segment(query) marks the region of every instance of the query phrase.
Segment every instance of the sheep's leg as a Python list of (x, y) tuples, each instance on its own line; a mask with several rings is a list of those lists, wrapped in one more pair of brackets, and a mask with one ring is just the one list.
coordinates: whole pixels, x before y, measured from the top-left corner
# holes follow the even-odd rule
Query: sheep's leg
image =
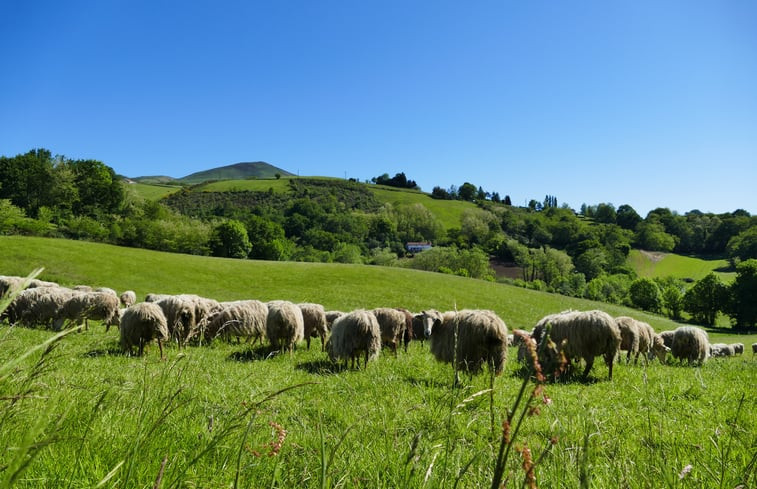
[(138, 355), (141, 357), (143, 355), (144, 345), (144, 340), (140, 338), (138, 350)]
[(325, 346), (326, 342), (325, 338), (325, 334), (322, 333), (320, 336), (322, 345), (321, 350), (323, 352), (325, 352)]
[(158, 347), (159, 345), (160, 356), (161, 360), (165, 360), (164, 351), (163, 352), (162, 342), (159, 338), (158, 340)]
[(306, 345), (308, 352), (310, 349), (311, 338), (309, 334), (306, 338)]
[[(589, 358), (583, 358), (586, 362), (586, 367), (583, 373), (583, 377), (586, 378), (588, 377), (588, 373), (589, 373), (593, 365), (594, 360), (594, 356)], [(610, 364), (612, 363), (610, 360)]]
[(605, 363), (607, 364), (609, 372), (609, 380), (612, 380), (613, 360), (612, 355), (605, 355)]

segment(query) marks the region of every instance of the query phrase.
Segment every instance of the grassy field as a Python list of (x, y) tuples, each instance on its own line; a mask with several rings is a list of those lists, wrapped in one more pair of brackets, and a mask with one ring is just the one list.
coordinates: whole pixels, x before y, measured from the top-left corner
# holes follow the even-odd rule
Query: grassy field
[(181, 189), (181, 186), (171, 185), (163, 185), (139, 183), (133, 183), (131, 184), (126, 184), (127, 188), (133, 191), (142, 198), (149, 201), (154, 201), (169, 195)]
[(682, 279), (699, 280), (711, 272), (715, 272), (725, 283), (730, 283), (735, 277), (735, 272), (727, 272), (721, 271), (730, 268), (727, 259), (704, 259), (668, 253), (651, 253), (638, 250), (632, 250), (629, 255), (628, 262), (640, 277), (650, 277), (648, 278), (671, 276)]
[[(434, 361), (426, 345), (415, 343), (395, 357), (386, 351), (364, 371), (341, 370), (328, 363), (317, 339), (309, 351), (302, 347), (293, 354), (268, 357), (265, 347), (221, 343), (184, 349), (168, 348), (166, 361), (160, 361), (154, 346), (144, 358), (128, 358), (119, 353), (116, 331), (97, 326), (53, 340), (52, 331), (0, 327), (0, 400), (0, 487), (343, 487), (490, 487), (503, 424), (523, 383), (513, 349), (502, 376), (463, 376), (456, 386), (452, 367)], [(600, 360), (586, 383), (577, 379), (544, 386), (549, 402), (528, 388), (525, 397), (541, 412), (525, 416), (506, 466), (507, 487), (518, 487), (525, 478), (522, 455), (528, 447), (536, 460), (548, 448), (534, 472), (539, 488), (609, 487), (754, 487), (757, 449), (757, 363), (749, 353), (739, 357), (709, 360), (703, 367), (618, 365), (611, 383)], [(330, 309), (402, 305), (411, 309), (492, 308), (512, 327), (529, 328), (544, 314), (568, 308), (601, 308), (614, 315), (629, 314), (649, 322), (659, 330), (678, 326), (669, 320), (623, 308), (447, 275), (378, 267), (243, 261), (177, 255), (73, 241), (0, 236), (0, 274), (23, 274), (44, 265), (43, 278), (71, 285), (81, 283), (135, 290), (141, 298), (146, 292), (197, 293), (221, 300), (248, 298), (320, 302)], [(712, 341), (730, 341), (732, 337), (711, 332)], [(23, 353), (44, 342), (51, 344), (22, 357)], [(754, 335), (737, 338), (747, 344), (757, 340)]]

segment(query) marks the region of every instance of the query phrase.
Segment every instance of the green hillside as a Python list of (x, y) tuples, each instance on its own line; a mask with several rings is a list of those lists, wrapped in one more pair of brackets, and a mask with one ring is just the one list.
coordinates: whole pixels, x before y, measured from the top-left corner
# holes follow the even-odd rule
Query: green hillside
[(729, 283), (735, 278), (735, 272), (725, 272), (729, 267), (728, 261), (724, 259), (704, 259), (668, 253), (653, 252), (653, 253), (640, 250), (631, 250), (628, 259), (628, 263), (640, 277), (646, 277), (650, 278), (672, 276), (677, 278), (696, 281), (702, 278), (711, 272), (715, 272), (724, 282)]
[(39, 267), (46, 268), (41, 278), (67, 285), (85, 284), (110, 287), (119, 291), (132, 289), (141, 297), (148, 293), (193, 293), (221, 300), (252, 298), (263, 300), (284, 299), (300, 302), (309, 301), (321, 303), (328, 309), (347, 310), (382, 306), (405, 307), (411, 310), (481, 308), (492, 309), (502, 316), (510, 327), (530, 329), (543, 315), (567, 309), (584, 309), (601, 308), (614, 315), (633, 315), (661, 330), (676, 328), (677, 324), (665, 318), (622, 307), (500, 284), (443, 274), (389, 267), (334, 264), (237, 260), (167, 253), (72, 240), (10, 236), (2, 236), (0, 240), (0, 275), (24, 275)]
[(152, 201), (158, 200), (168, 195), (181, 189), (182, 187), (175, 185), (155, 184), (151, 184), (140, 182), (134, 183), (125, 183), (127, 190), (132, 191), (137, 195), (145, 200)]

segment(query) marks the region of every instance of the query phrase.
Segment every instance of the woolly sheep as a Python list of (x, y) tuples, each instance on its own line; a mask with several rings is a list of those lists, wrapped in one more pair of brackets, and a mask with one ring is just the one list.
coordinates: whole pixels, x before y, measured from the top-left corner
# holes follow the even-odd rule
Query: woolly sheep
[(346, 366), (348, 358), (352, 362), (350, 367), (355, 368), (355, 361), (357, 358), (357, 367), (360, 368), (360, 354), (364, 352), (364, 368), (367, 367), (368, 361), (377, 358), (381, 349), (381, 335), (379, 323), (372, 312), (364, 310), (355, 310), (340, 317), (334, 321), (331, 332), (331, 336), (327, 342), (326, 347), (330, 360), (335, 363), (344, 360)]
[(258, 339), (262, 340), (265, 335), (268, 307), (265, 303), (255, 300), (244, 300), (227, 303), (221, 303), (222, 309), (209, 316), (206, 334), (211, 339), (221, 335), (227, 339), (234, 335), (238, 339), (242, 336), (255, 343)]
[(723, 343), (709, 344), (709, 357), (724, 357), (733, 356), (735, 353), (733, 346)]
[(182, 334), (182, 342), (185, 344), (196, 337), (201, 336), (206, 327), (210, 316), (221, 309), (220, 303), (214, 299), (210, 299), (193, 294), (181, 294), (174, 297), (184, 302), (192, 305), (193, 309), (193, 321), (185, 326), (187, 327)]
[(626, 363), (630, 363), (631, 354), (635, 355), (635, 364), (639, 357), (640, 330), (635, 319), (627, 316), (621, 316), (614, 319), (620, 330), (621, 338), (620, 351), (627, 351)]
[(44, 287), (27, 289), (19, 293), (9, 305), (6, 312), (10, 324), (19, 324), (31, 327), (39, 325), (49, 328), (58, 316), (63, 304), (76, 293), (73, 290), (61, 287)]
[(753, 357), (756, 353), (757, 355), (757, 343), (753, 343), (752, 346)]
[(328, 329), (328, 325), (325, 310), (322, 305), (313, 303), (300, 303), (298, 306), (302, 312), (304, 328), (304, 335), (308, 351), (310, 347), (311, 338), (316, 337), (320, 337), (321, 341), (321, 351), (325, 351), (326, 336)]
[(325, 312), (327, 323), (327, 327), (329, 331), (331, 331), (334, 321), (340, 317), (346, 314), (345, 312), (336, 310), (330, 310), (332, 311), (327, 311)]
[(268, 312), (266, 324), (266, 334), (274, 350), (287, 350), (291, 353), (296, 347), (297, 342), (304, 338), (304, 321), (302, 313), (299, 307), (292, 303), (287, 301), (272, 301), (268, 303)]
[[(562, 351), (569, 362), (576, 358), (583, 358), (586, 364), (582, 377), (587, 377), (596, 356), (602, 355), (608, 368), (608, 379), (612, 380), (613, 361), (619, 349), (621, 341), (620, 329), (613, 318), (605, 312), (598, 310), (590, 311), (568, 311), (561, 313), (549, 315), (539, 321), (534, 329), (533, 337), (540, 345), (539, 350), (546, 352), (544, 360), (550, 368), (548, 355)], [(549, 339), (557, 345), (558, 351), (552, 352), (540, 346), (545, 337), (546, 329), (550, 324)]]
[(405, 317), (405, 326), (402, 338), (404, 346), (404, 351), (407, 353), (408, 345), (414, 338), (414, 334), (412, 325), (414, 316), (411, 312), (406, 309), (402, 308), (397, 308)]
[(98, 287), (94, 289), (94, 292), (97, 292), (106, 293), (118, 298), (118, 295), (116, 291), (110, 288), (106, 287)]
[(418, 313), (413, 316), (411, 327), (413, 334), (413, 339), (421, 342), (422, 346), (425, 340), (424, 327), (424, 313)]
[(743, 354), (744, 348), (744, 344), (742, 343), (735, 343), (730, 345), (734, 348), (734, 354), (738, 354), (739, 355)]
[[(535, 348), (536, 344), (532, 337), (530, 332), (519, 329), (515, 329), (512, 334), (508, 335), (508, 341), (511, 342), (509, 346), (518, 346), (518, 352), (517, 359), (519, 363), (527, 364), (530, 360), (528, 355), (529, 347)], [(509, 340), (511, 336), (513, 340)]]
[(659, 334), (659, 335), (663, 341), (664, 345), (669, 348), (672, 348), (673, 338), (675, 334), (674, 330), (670, 330), (668, 331), (664, 331), (660, 333)]
[(420, 339), (421, 345), (427, 337), (425, 332), (430, 331), (435, 321), (441, 322), (443, 318), (442, 313), (434, 309), (429, 309), (423, 311), (414, 317), (413, 323), (414, 333), (414, 337)]
[(640, 332), (639, 341), (639, 349), (645, 361), (652, 359), (656, 356), (660, 362), (664, 364), (667, 354), (671, 349), (665, 345), (662, 337), (655, 332), (651, 325), (645, 322), (636, 320)]
[(131, 306), (124, 311), (120, 323), (120, 342), (122, 350), (131, 355), (134, 344), (138, 346), (138, 355), (142, 356), (145, 344), (157, 338), (160, 351), (161, 359), (164, 359), (162, 342), (168, 340), (170, 336), (166, 318), (161, 307), (156, 303), (143, 302)]
[(169, 337), (181, 345), (184, 345), (192, 331), (196, 330), (195, 305), (191, 302), (178, 296), (167, 296), (154, 303), (158, 305), (162, 310), (166, 318)]
[(127, 290), (122, 293), (119, 297), (120, 302), (123, 306), (128, 307), (136, 303), (136, 293), (131, 290)]
[(87, 292), (73, 295), (63, 304), (54, 323), (54, 329), (60, 330), (66, 320), (71, 321), (77, 326), (83, 323), (88, 330), (88, 320), (99, 320), (106, 324), (106, 332), (111, 325), (118, 325), (118, 309), (119, 301), (115, 293), (105, 292)]
[(24, 285), (25, 279), (21, 277), (13, 276), (0, 276), (0, 299), (5, 295), (11, 291), (20, 291)]
[(77, 285), (72, 287), (72, 290), (79, 292), (93, 292), (93, 288), (91, 286), (87, 285)]
[(690, 365), (695, 362), (701, 365), (707, 360), (709, 352), (709, 343), (707, 333), (702, 329), (690, 326), (683, 326), (675, 329), (671, 348), (671, 352), (674, 357), (680, 360), (686, 359)]
[(148, 293), (145, 298), (145, 302), (155, 302), (155, 303), (172, 296), (167, 294)]
[(405, 315), (397, 309), (383, 307), (377, 308), (372, 311), (378, 322), (381, 332), (381, 338), (382, 344), (388, 345), (396, 357), (397, 346), (403, 337), (406, 326), (406, 322)]
[(54, 288), (61, 287), (58, 283), (36, 279), (31, 279), (28, 286), (30, 288), (35, 288), (50, 287)]
[(472, 374), (481, 371), (483, 364), (488, 364), (497, 376), (502, 373), (506, 359), (507, 353), (507, 328), (503, 320), (492, 311), (488, 310), (463, 310), (445, 312), (440, 319), (434, 319), (424, 333), (430, 340), (430, 351), (438, 361), (453, 363), (456, 357), (457, 367)]

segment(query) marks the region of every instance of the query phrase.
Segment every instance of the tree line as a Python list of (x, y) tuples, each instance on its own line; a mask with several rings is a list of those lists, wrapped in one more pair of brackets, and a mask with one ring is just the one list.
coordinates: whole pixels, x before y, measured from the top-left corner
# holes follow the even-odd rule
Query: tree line
[[(629, 205), (583, 205), (578, 213), (551, 195), (522, 207), (511, 206), (508, 199), (467, 182), (446, 191), (446, 197), (470, 201), (477, 206), (463, 212), (458, 226), (448, 229), (422, 204), (394, 205), (380, 203), (367, 186), (353, 181), (293, 178), (286, 194), (272, 192), (195, 192), (186, 187), (157, 202), (143, 199), (108, 166), (96, 160), (71, 160), (40, 148), (14, 157), (0, 157), (0, 233), (30, 234), (92, 240), (165, 251), (239, 258), (355, 263), (401, 266), (490, 280), (495, 278), (490, 259), (517, 266), (522, 276), (510, 282), (515, 285), (645, 309), (679, 318), (684, 311), (701, 323), (714, 321), (713, 313), (696, 310), (708, 295), (692, 296), (704, 287), (716, 287), (718, 312), (729, 314), (736, 326), (753, 326), (754, 317), (737, 309), (749, 302), (741, 289), (750, 290), (750, 260), (757, 257), (757, 220), (743, 209), (721, 215), (694, 211), (681, 215), (664, 208), (656, 209), (643, 218)], [(651, 281), (637, 277), (626, 263), (631, 248), (727, 256), (737, 273), (736, 286), (714, 285), (711, 277), (702, 285), (668, 279)], [(416, 184), (402, 173), (393, 178), (383, 175), (373, 182), (408, 188)], [(435, 244), (431, 250), (409, 255), (404, 246), (410, 241), (427, 241)]]

